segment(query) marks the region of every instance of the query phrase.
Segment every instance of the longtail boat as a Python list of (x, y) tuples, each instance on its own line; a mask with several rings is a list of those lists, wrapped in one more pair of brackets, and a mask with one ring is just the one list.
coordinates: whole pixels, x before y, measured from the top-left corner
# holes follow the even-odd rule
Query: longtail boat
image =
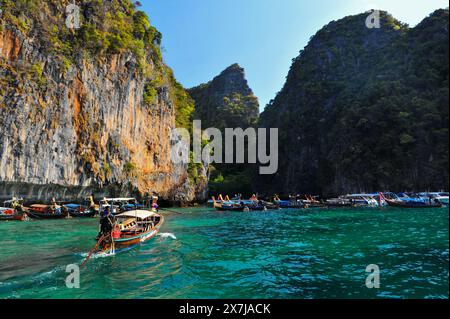
[(396, 200), (386, 199), (385, 197), (385, 200), (388, 205), (392, 207), (405, 208), (411, 208), (409, 209), (418, 208), (439, 208), (443, 207), (443, 204), (439, 202), (428, 202), (412, 201), (408, 202), (400, 200)]
[(213, 202), (213, 206), (216, 210), (221, 211), (244, 211), (245, 207), (245, 206), (239, 203), (232, 201), (226, 200), (228, 201), (222, 200), (216, 201), (215, 197), (212, 197)]
[(330, 208), (338, 208), (353, 207), (355, 206), (354, 202), (348, 199), (340, 198), (334, 198), (326, 201), (326, 206)]
[(105, 207), (110, 207), (112, 210), (112, 214), (115, 215), (119, 214), (123, 212), (130, 211), (140, 210), (144, 209), (144, 205), (140, 204), (135, 198), (105, 198), (99, 202), (99, 212), (104, 211)]
[(27, 214), (30, 218), (37, 219), (63, 219), (67, 217), (68, 217), (68, 213), (67, 209), (62, 209), (61, 206), (56, 206), (56, 210), (50, 205), (45, 205), (35, 204), (33, 205), (32, 205), (28, 208), (24, 208)]
[(23, 221), (27, 219), (27, 214), (24, 212), (18, 212), (17, 210), (10, 208), (4, 207), (0, 207), (0, 221)]
[(437, 200), (430, 197), (427, 201), (422, 198), (411, 198), (409, 197), (406, 199), (401, 198), (394, 194), (390, 193), (387, 194), (390, 198), (387, 198), (386, 194), (380, 193), (380, 195), (387, 204), (387, 205), (391, 207), (406, 208), (440, 208), (444, 205)]
[(305, 208), (305, 205), (302, 201), (298, 200), (285, 200), (275, 199), (274, 202), (274, 204), (281, 208), (286, 209), (300, 209)]
[(78, 218), (91, 218), (96, 216), (97, 212), (98, 211), (89, 209), (88, 207), (76, 204), (68, 204), (63, 206), (63, 207), (67, 209), (68, 213), (71, 217)]
[(114, 254), (128, 250), (129, 250), (149, 240), (157, 235), (164, 222), (164, 217), (161, 215), (151, 211), (137, 210), (122, 213), (115, 216), (116, 220), (115, 226), (110, 236), (100, 243), (99, 247), (96, 253), (107, 253)]

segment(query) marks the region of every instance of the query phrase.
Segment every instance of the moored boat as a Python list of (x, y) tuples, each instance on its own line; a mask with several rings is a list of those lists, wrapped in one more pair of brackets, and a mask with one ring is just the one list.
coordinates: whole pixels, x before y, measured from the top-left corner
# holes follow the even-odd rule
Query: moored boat
[(444, 205), (436, 199), (430, 198), (427, 200), (405, 200), (398, 198), (400, 197), (394, 198), (387, 198), (383, 193), (383, 198), (386, 203), (390, 206), (392, 207), (403, 208), (411, 208), (409, 209), (418, 208), (440, 208)]
[(4, 205), (4, 207), (0, 207), (0, 221), (24, 221), (28, 219), (28, 217), (22, 206), (23, 200), (24, 199), (16, 199), (15, 197), (11, 200), (5, 201), (3, 205)]
[(281, 200), (277, 194), (276, 196), (275, 194), (273, 203), (279, 207), (279, 208), (286, 209), (301, 209), (306, 207), (302, 200), (296, 198), (290, 197), (290, 199), (288, 200)]
[(97, 212), (97, 211), (92, 209), (92, 210), (85, 206), (77, 204), (67, 204), (62, 206), (64, 207), (62, 208), (66, 208), (68, 213), (71, 217), (78, 218), (91, 218), (96, 216)]
[(27, 216), (25, 212), (19, 212), (14, 209), (5, 207), (0, 207), (0, 221), (21, 221), (26, 220)]
[(212, 197), (213, 202), (213, 206), (216, 210), (221, 211), (244, 211), (245, 207), (245, 206), (240, 203), (235, 203), (237, 202), (226, 200), (228, 201), (222, 200), (216, 201), (215, 197)]
[(99, 210), (100, 212), (104, 210), (107, 206), (111, 207), (112, 211), (112, 214), (115, 215), (119, 214), (123, 212), (142, 209), (144, 208), (144, 205), (140, 204), (135, 198), (104, 198), (104, 199), (100, 201)]
[(37, 219), (63, 219), (68, 217), (68, 213), (67, 209), (62, 209), (62, 207), (57, 205), (55, 206), (51, 205), (47, 205), (35, 204), (33, 205), (32, 205), (28, 208), (24, 208), (27, 214), (30, 218)]
[(449, 193), (447, 192), (434, 192), (428, 193), (424, 192), (419, 194), (420, 197), (426, 200), (431, 198), (438, 201), (444, 206), (449, 207)]
[(393, 200), (385, 199), (385, 200), (389, 206), (403, 208), (441, 208), (443, 205), (440, 203), (435, 202), (435, 203), (415, 202), (408, 202)]
[(330, 208), (339, 208), (354, 207), (354, 205), (353, 201), (349, 199), (339, 198), (331, 198), (333, 199), (328, 199), (326, 202), (326, 206)]
[(383, 205), (383, 203), (380, 199), (380, 198), (379, 194), (375, 193), (371, 194), (351, 194), (345, 195), (341, 197), (342, 199), (350, 201), (355, 207), (379, 207)]

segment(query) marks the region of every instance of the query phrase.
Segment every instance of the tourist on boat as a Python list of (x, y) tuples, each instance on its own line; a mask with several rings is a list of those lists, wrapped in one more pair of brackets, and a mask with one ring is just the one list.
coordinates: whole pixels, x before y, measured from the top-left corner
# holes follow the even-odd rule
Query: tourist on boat
[(250, 197), (250, 201), (258, 201), (258, 196), (257, 198), (256, 194), (253, 194), (251, 198)]
[(12, 200), (11, 206), (15, 211), (19, 212), (23, 212), (23, 207), (22, 205), (16, 197), (13, 197)]
[(55, 214), (57, 210), (57, 206), (58, 208), (56, 201), (57, 200), (53, 197), (51, 201), (51, 210), (53, 214)]
[(95, 206), (94, 197), (92, 193), (88, 198), (89, 203), (89, 207), (90, 211), (95, 211)]
[(151, 207), (153, 212), (158, 212), (159, 210), (159, 206), (157, 202), (158, 202), (158, 197), (156, 196), (155, 195), (152, 199), (152, 203)]

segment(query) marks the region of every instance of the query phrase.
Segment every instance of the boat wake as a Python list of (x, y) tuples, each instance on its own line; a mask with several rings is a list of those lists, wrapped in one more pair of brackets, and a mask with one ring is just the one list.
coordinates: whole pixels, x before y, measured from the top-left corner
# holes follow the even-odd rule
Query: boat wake
[[(90, 259), (105, 258), (111, 257), (116, 255), (116, 253), (106, 252), (98, 252), (100, 253), (96, 253), (91, 256)], [(84, 258), (87, 258), (89, 255), (89, 253), (80, 253), (80, 256)]]
[(170, 238), (174, 240), (177, 240), (176, 236), (172, 233), (160, 233), (159, 235), (158, 233), (158, 237), (165, 238), (163, 239)]

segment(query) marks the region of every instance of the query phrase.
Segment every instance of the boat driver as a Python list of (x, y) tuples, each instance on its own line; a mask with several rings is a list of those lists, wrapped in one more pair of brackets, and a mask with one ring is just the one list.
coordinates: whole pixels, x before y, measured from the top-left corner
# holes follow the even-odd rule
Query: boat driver
[(19, 212), (20, 212), (24, 209), (21, 208), (23, 208), (19, 201), (18, 201), (16, 197), (13, 197), (12, 200), (11, 207), (15, 210)]
[(95, 211), (95, 206), (94, 197), (92, 193), (88, 198), (89, 204), (89, 208), (92, 212)]
[(53, 214), (55, 214), (57, 211), (58, 205), (57, 207), (56, 199), (53, 197), (51, 201), (51, 207), (50, 207)]
[(102, 211), (100, 222), (100, 231), (97, 237), (97, 240), (106, 235), (111, 234), (112, 231), (115, 223), (115, 219), (113, 215), (111, 213), (111, 209), (108, 205), (103, 212)]

